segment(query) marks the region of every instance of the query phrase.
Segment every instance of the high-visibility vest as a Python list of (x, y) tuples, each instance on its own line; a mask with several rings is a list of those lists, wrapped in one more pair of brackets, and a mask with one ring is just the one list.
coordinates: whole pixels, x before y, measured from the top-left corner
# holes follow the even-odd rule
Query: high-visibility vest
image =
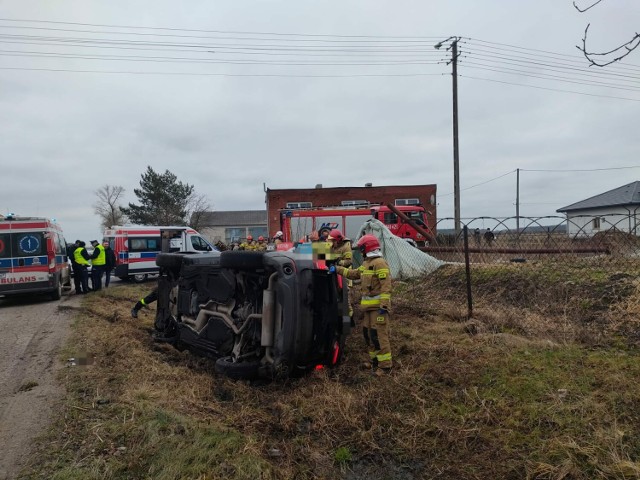
[(106, 258), (105, 249), (103, 245), (99, 244), (95, 247), (99, 252), (99, 253), (97, 257), (93, 259), (92, 260), (92, 265), (97, 266), (101, 266), (106, 264)]
[(83, 247), (79, 247), (74, 250), (74, 259), (77, 264), (82, 265), (88, 266), (89, 264), (88, 260), (87, 260), (83, 257), (81, 253), (83, 249)]

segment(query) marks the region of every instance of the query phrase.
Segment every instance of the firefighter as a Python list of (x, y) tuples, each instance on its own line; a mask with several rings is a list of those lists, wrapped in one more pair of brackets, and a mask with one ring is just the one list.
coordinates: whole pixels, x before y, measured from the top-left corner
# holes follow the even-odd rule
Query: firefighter
[[(332, 229), (329, 234), (328, 239), (330, 246), (328, 260), (335, 265), (346, 267), (349, 268), (352, 264), (352, 253), (351, 240), (344, 237), (341, 231), (337, 229)], [(348, 296), (347, 300), (349, 308), (349, 315), (351, 318), (352, 327), (355, 326), (353, 315), (353, 306), (351, 300), (350, 288), (346, 291)], [(348, 279), (348, 286), (352, 287), (352, 281)]]
[(283, 239), (284, 235), (282, 231), (277, 231), (273, 238), (273, 243), (276, 245), (283, 243), (284, 240)]
[(131, 316), (134, 318), (138, 318), (138, 311), (144, 308), (149, 308), (148, 305), (158, 300), (158, 288), (156, 287), (146, 296), (138, 301), (134, 306), (131, 311)]
[(266, 251), (267, 249), (267, 244), (266, 240), (264, 236), (259, 236), (257, 242), (255, 249), (257, 251)]
[(361, 237), (356, 244), (362, 255), (363, 263), (358, 269), (352, 269), (342, 266), (332, 265), (329, 270), (351, 279), (361, 279), (362, 296), (360, 301), (360, 305), (363, 312), (363, 335), (369, 354), (369, 361), (365, 363), (365, 367), (371, 368), (373, 375), (382, 376), (390, 372), (392, 367), (392, 357), (389, 336), (389, 315), (391, 295), (391, 277), (389, 267), (381, 253), (379, 241), (375, 236), (368, 234)]
[(248, 235), (245, 242), (241, 243), (239, 246), (239, 250), (243, 250), (252, 251), (256, 250), (257, 245), (254, 241), (252, 236)]
[(344, 237), (341, 231), (337, 229), (332, 229), (327, 238), (331, 245), (330, 253), (332, 254), (332, 258), (337, 260), (336, 264), (345, 267), (350, 267), (352, 264), (352, 251), (350, 239)]
[(102, 287), (102, 276), (106, 269), (106, 258), (105, 247), (96, 240), (92, 240), (91, 243), (94, 249), (93, 253), (91, 256), (92, 269), (91, 274), (92, 286), (94, 291), (99, 291)]
[(85, 248), (86, 242), (77, 239), (75, 243), (76, 247), (73, 253), (74, 277), (74, 282), (76, 289), (76, 293), (81, 294), (85, 294), (89, 292), (88, 280), (89, 276), (88, 270), (90, 265), (90, 256)]

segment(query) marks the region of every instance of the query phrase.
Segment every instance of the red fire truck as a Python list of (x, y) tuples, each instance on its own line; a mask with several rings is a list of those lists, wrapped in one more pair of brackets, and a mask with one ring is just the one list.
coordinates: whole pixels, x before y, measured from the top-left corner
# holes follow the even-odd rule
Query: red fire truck
[[(287, 242), (296, 242), (302, 237), (315, 230), (320, 234), (323, 230), (340, 229), (347, 238), (353, 239), (359, 235), (359, 230), (365, 221), (373, 217), (382, 222), (396, 236), (414, 241), (418, 246), (424, 246), (427, 239), (388, 207), (383, 205), (365, 205), (349, 207), (321, 207), (305, 209), (280, 209), (280, 218), (281, 228)], [(429, 232), (435, 233), (431, 218), (428, 218), (425, 208), (420, 205), (395, 206), (395, 208), (418, 225)]]

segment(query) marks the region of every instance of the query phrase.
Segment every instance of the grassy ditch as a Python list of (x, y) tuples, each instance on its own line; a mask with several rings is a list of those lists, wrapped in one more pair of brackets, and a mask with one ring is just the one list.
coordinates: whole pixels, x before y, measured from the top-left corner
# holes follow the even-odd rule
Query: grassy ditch
[(448, 265), (426, 279), (395, 283), (392, 343), (396, 365), (390, 377), (374, 378), (358, 367), (362, 359), (360, 336), (354, 332), (348, 342), (346, 363), (334, 371), (319, 371), (295, 381), (257, 385), (230, 381), (213, 373), (213, 362), (151, 341), (153, 310), (143, 311), (137, 321), (128, 316), (133, 302), (151, 286), (122, 286), (89, 296), (64, 357), (91, 359), (62, 372), (68, 394), (55, 425), (20, 478), (81, 479), (408, 479), (557, 479), (640, 478), (640, 361), (636, 333), (640, 311), (634, 273), (610, 274), (586, 265), (580, 270), (549, 274), (548, 265), (522, 265), (503, 267), (474, 267), (475, 319), (465, 319), (464, 269)]

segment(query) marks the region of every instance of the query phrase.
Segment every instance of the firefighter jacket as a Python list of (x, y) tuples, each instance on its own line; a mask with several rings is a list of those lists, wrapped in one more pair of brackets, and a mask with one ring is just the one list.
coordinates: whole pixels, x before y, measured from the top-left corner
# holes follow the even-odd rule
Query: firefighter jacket
[(254, 241), (248, 242), (245, 241), (239, 245), (239, 249), (242, 250), (252, 251), (256, 250), (257, 246), (257, 245)]
[(360, 303), (361, 307), (364, 311), (368, 311), (382, 309), (389, 310), (391, 306), (391, 282), (392, 280), (389, 267), (386, 261), (380, 256), (376, 257), (366, 257), (362, 265), (357, 269), (351, 269), (340, 266), (336, 266), (336, 272), (350, 279), (361, 279), (361, 283), (362, 295)]
[(350, 240), (346, 239), (341, 242), (334, 242), (330, 250), (332, 257), (338, 259), (336, 265), (346, 267), (350, 267), (352, 264), (352, 251), (351, 244)]
[(103, 245), (99, 244), (95, 247), (92, 257), (92, 264), (95, 266), (101, 266), (106, 264), (106, 258), (105, 249)]

